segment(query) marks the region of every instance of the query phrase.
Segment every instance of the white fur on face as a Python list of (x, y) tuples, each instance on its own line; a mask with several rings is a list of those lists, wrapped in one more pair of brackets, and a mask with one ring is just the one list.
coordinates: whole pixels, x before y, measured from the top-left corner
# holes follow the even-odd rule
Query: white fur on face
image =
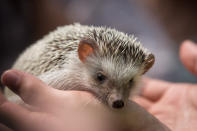
[(135, 76), (139, 74), (139, 72), (140, 68), (131, 64), (125, 64), (120, 61), (119, 62), (119, 63), (112, 61), (114, 60), (105, 59), (101, 61), (101, 65), (104, 72), (108, 75), (109, 75), (110, 78), (120, 82), (127, 82), (131, 79), (135, 77)]

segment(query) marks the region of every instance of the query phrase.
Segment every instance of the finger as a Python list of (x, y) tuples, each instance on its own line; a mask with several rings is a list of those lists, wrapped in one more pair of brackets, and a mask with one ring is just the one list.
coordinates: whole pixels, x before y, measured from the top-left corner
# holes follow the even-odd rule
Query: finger
[(44, 98), (48, 96), (48, 91), (50, 90), (46, 84), (45, 84), (40, 80), (34, 77), (33, 76), (26, 73), (15, 70), (9, 70), (4, 73), (3, 72), (2, 79), (2, 83), (7, 86), (14, 92), (20, 96), (25, 103), (29, 104), (33, 104), (38, 102), (42, 100), (42, 98)]
[(132, 99), (134, 101), (143, 107), (148, 110), (153, 104), (153, 102), (149, 100), (144, 98), (144, 97), (137, 96)]
[(185, 67), (192, 73), (196, 75), (197, 75), (197, 45), (191, 41), (187, 40), (188, 41), (184, 41), (181, 46), (180, 49), (180, 58)]
[(5, 125), (10, 128), (16, 130), (23, 129), (24, 125), (28, 125), (26, 124), (31, 121), (28, 116), (30, 115), (30, 112), (24, 108), (20, 106), (10, 102), (6, 100), (4, 96), (3, 96), (1, 92), (0, 93), (0, 124), (1, 122), (4, 126)]
[(167, 90), (170, 88), (171, 84), (171, 83), (159, 80), (148, 78), (144, 78), (143, 81), (143, 86), (142, 90), (141, 95), (142, 96), (149, 100), (154, 101), (158, 101), (166, 91)]

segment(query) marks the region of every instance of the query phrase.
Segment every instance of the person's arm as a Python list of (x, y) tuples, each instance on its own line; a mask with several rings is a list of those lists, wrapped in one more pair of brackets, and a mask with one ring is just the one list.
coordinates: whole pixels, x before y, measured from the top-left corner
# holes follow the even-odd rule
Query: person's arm
[(95, 98), (90, 93), (81, 91), (62, 91), (48, 87), (43, 82), (28, 74), (24, 73), (14, 70), (9, 70), (3, 74), (2, 79), (2, 83), (7, 86), (13, 91), (20, 96), (25, 103), (28, 104), (28, 107), (24, 107), (10, 102), (6, 100), (2, 94), (0, 94), (0, 123), (14, 130), (42, 131), (45, 130), (51, 131), (54, 130), (62, 131), (60, 130), (76, 131), (80, 130), (93, 131), (116, 131), (124, 130), (128, 131), (132, 130), (145, 131), (167, 131), (168, 129), (160, 122), (141, 107), (133, 102), (129, 103), (128, 107), (123, 111), (113, 110), (110, 109), (100, 102)]

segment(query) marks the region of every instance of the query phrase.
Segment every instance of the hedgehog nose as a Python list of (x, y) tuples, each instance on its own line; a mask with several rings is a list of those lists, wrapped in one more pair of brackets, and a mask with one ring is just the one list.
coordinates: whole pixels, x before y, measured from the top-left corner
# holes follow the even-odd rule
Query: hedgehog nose
[(124, 101), (122, 100), (117, 100), (113, 102), (112, 105), (113, 108), (119, 109), (124, 107)]

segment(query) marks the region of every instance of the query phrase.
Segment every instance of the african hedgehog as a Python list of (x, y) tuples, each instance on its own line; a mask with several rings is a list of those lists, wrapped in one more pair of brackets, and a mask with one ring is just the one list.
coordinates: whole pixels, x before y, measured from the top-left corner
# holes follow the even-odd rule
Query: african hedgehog
[(113, 108), (122, 108), (126, 103), (130, 93), (134, 93), (137, 88), (136, 83), (139, 80), (140, 76), (147, 72), (154, 62), (154, 56), (146, 49), (137, 40), (133, 35), (129, 35), (109, 28), (103, 27), (85, 26), (78, 24), (63, 26), (59, 28), (25, 50), (20, 56), (14, 65), (13, 68), (27, 72), (39, 77), (42, 80), (53, 87), (62, 90), (84, 90), (92, 92), (99, 100)]

